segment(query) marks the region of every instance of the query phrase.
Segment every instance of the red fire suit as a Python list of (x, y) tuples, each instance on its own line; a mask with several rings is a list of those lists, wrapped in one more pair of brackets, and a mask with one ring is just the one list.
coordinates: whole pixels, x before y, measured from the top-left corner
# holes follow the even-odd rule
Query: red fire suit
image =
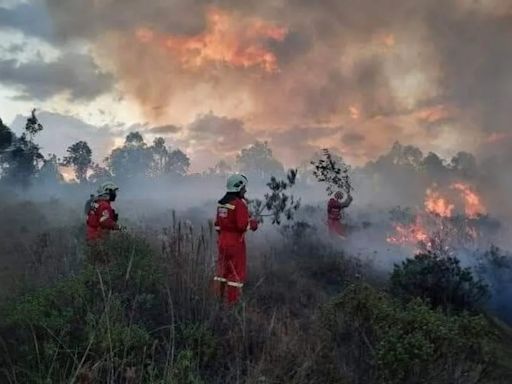
[(94, 242), (104, 237), (108, 231), (118, 229), (117, 219), (117, 215), (114, 209), (113, 209), (109, 200), (100, 199), (96, 199), (91, 205), (87, 218), (87, 231), (86, 236), (88, 242)]
[(250, 219), (247, 203), (238, 196), (228, 202), (219, 202), (216, 215), (215, 226), (218, 233), (218, 258), (216, 275), (214, 279), (219, 295), (222, 299), (226, 299), (229, 304), (234, 304), (239, 300), (242, 288), (246, 280), (246, 252), (245, 233), (249, 228), (254, 231), (257, 229), (258, 224), (256, 220)]
[(341, 221), (343, 214), (342, 210), (350, 205), (350, 200), (342, 202), (334, 198), (331, 198), (328, 203), (327, 211), (328, 215), (328, 224), (329, 232), (334, 235), (345, 237), (345, 227)]

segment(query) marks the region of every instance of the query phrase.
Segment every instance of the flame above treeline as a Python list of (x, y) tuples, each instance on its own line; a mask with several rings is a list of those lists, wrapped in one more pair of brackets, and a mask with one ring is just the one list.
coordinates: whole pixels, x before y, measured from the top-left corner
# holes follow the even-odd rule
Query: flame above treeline
[[(443, 196), (436, 184), (426, 190), (424, 205), (424, 210), (417, 213), (411, 218), (404, 218), (393, 223), (395, 233), (387, 237), (387, 242), (394, 245), (415, 246), (419, 244), (426, 249), (432, 249), (441, 242), (457, 246), (465, 246), (476, 243), (480, 236), (477, 226), (477, 220), (488, 212), (481, 198), (471, 186), (462, 182), (455, 182), (450, 185), (449, 190), (457, 192), (458, 201), (454, 201), (447, 196)], [(456, 214), (457, 203), (461, 203), (464, 213)]]

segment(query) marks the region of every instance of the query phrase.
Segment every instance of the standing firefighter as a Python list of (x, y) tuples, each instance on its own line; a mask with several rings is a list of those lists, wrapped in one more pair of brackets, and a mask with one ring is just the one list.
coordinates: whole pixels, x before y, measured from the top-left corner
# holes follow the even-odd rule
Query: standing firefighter
[(245, 234), (248, 229), (255, 231), (258, 227), (258, 221), (250, 218), (248, 207), (244, 198), (248, 180), (244, 175), (236, 174), (229, 177), (227, 181), (227, 193), (218, 203), (215, 227), (218, 233), (218, 256), (217, 271), (214, 281), (218, 289), (219, 298), (226, 299), (229, 304), (234, 304), (239, 300), (242, 288), (246, 279), (246, 253)]
[(119, 188), (112, 182), (104, 182), (98, 189), (98, 195), (90, 205), (89, 211), (87, 217), (87, 240), (90, 245), (97, 243), (97, 241), (105, 237), (108, 232), (114, 230), (119, 230), (120, 228), (117, 223), (118, 219), (118, 215), (112, 207), (110, 203), (116, 200), (117, 192)]
[(337, 191), (334, 196), (334, 197), (329, 200), (327, 209), (328, 219), (328, 224), (329, 232), (334, 235), (345, 237), (345, 227), (342, 222), (343, 214), (343, 209), (347, 208), (351, 203), (353, 199), (349, 193), (346, 198), (344, 202), (343, 199), (344, 195), (341, 191)]

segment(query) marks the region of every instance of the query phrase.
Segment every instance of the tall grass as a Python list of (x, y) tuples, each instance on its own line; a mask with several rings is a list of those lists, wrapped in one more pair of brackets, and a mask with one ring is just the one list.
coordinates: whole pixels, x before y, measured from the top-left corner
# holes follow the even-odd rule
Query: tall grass
[[(436, 377), (429, 382), (436, 384), (461, 382), (465, 378), (478, 376), (479, 380), (465, 383), (484, 383), (499, 382), (485, 375), (491, 364), (493, 337), (484, 320), (472, 316), (450, 317), (432, 310), (423, 302), (407, 308), (376, 288), (361, 288), (361, 279), (374, 276), (369, 267), (343, 254), (338, 248), (317, 244), (307, 236), (300, 236), (290, 245), (288, 236), (268, 247), (250, 248), (250, 278), (241, 303), (233, 308), (227, 308), (215, 298), (211, 285), (216, 259), (216, 235), (210, 222), (199, 228), (173, 217), (169, 225), (159, 231), (145, 227), (135, 232), (114, 234), (103, 247), (103, 262), (91, 264), (88, 252), (73, 234), (65, 235), (77, 243), (71, 248), (58, 246), (67, 239), (59, 230), (51, 230), (46, 240), (52, 256), (41, 258), (40, 268), (30, 269), (26, 276), (47, 275), (29, 288), (11, 295), (0, 310), (0, 383), (191, 383), (296, 383), (422, 383), (428, 372), (442, 371), (445, 364), (451, 364), (453, 374)], [(420, 354), (412, 347), (403, 348), (402, 344), (388, 335), (399, 335), (399, 329), (408, 329), (423, 347)], [(472, 361), (465, 361), (459, 352), (465, 349), (475, 351)], [(456, 347), (442, 329), (449, 329), (458, 336)], [(431, 326), (425, 331), (415, 328), (413, 322)], [(405, 375), (406, 368), (413, 365), (415, 375)], [(462, 331), (470, 329), (466, 333), (475, 340), (465, 339)], [(61, 267), (68, 261), (74, 268)], [(465, 377), (458, 368), (471, 373)], [(427, 353), (434, 350), (435, 360)]]

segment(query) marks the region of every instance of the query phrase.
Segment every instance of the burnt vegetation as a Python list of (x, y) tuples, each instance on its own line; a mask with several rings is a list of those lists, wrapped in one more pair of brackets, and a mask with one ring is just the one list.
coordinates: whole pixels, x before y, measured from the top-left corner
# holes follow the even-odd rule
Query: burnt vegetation
[[(0, 205), (1, 260), (0, 274), (0, 383), (236, 383), (467, 384), (512, 382), (512, 333), (504, 322), (510, 321), (512, 258), (508, 250), (489, 244), (492, 235), (503, 227), (487, 213), (470, 218), (462, 213), (443, 218), (429, 214), (433, 229), (391, 267), (383, 268), (361, 254), (354, 254), (348, 243), (324, 238), (325, 228), (314, 219), (325, 208), (301, 201), (301, 193), (309, 192), (308, 180), (329, 195), (341, 188), (347, 195), (356, 191), (360, 202), (375, 180), (380, 180), (378, 195), (382, 201), (385, 191), (403, 184), (404, 173), (410, 189), (422, 198), (426, 187), (436, 182), (489, 180), (489, 174), (479, 170), (471, 154), (459, 154), (448, 163), (433, 154), (425, 156), (417, 148), (396, 144), (389, 153), (362, 168), (351, 170), (341, 157), (325, 150), (313, 163), (285, 174), (284, 167), (275, 159), (267, 143), (257, 143), (240, 152), (235, 165), (220, 163), (202, 174), (189, 174), (190, 160), (179, 148), (168, 148), (161, 137), (148, 144), (140, 132), (130, 133), (121, 147), (114, 149), (103, 163), (93, 162), (93, 149), (85, 142), (70, 143), (65, 159), (43, 154), (35, 139), (43, 127), (33, 112), (19, 137), (0, 121), (1, 192), (5, 197)], [(208, 202), (175, 211), (166, 208), (136, 210), (140, 200), (147, 202), (155, 189), (184, 184), (200, 189), (203, 182), (214, 182), (220, 192), (227, 173), (235, 169), (246, 173), (255, 187), (251, 208), (272, 230), (248, 239), (249, 279), (241, 305), (229, 311), (219, 305), (212, 292), (211, 281), (215, 269), (216, 235), (210, 220), (212, 204)], [(104, 245), (102, 263), (94, 265), (84, 241), (83, 204), (98, 182), (112, 178), (121, 185), (119, 212), (130, 231), (113, 234)], [(417, 224), (415, 205), (406, 193), (399, 196), (404, 204), (389, 211), (389, 206), (397, 206), (397, 191), (382, 204), (387, 227), (365, 211), (359, 211), (352, 235), (379, 231), (385, 245), (385, 233), (395, 222), (407, 228)], [(60, 172), (63, 165), (73, 171), (76, 181), (65, 183)], [(486, 243), (464, 240), (469, 225)]]

